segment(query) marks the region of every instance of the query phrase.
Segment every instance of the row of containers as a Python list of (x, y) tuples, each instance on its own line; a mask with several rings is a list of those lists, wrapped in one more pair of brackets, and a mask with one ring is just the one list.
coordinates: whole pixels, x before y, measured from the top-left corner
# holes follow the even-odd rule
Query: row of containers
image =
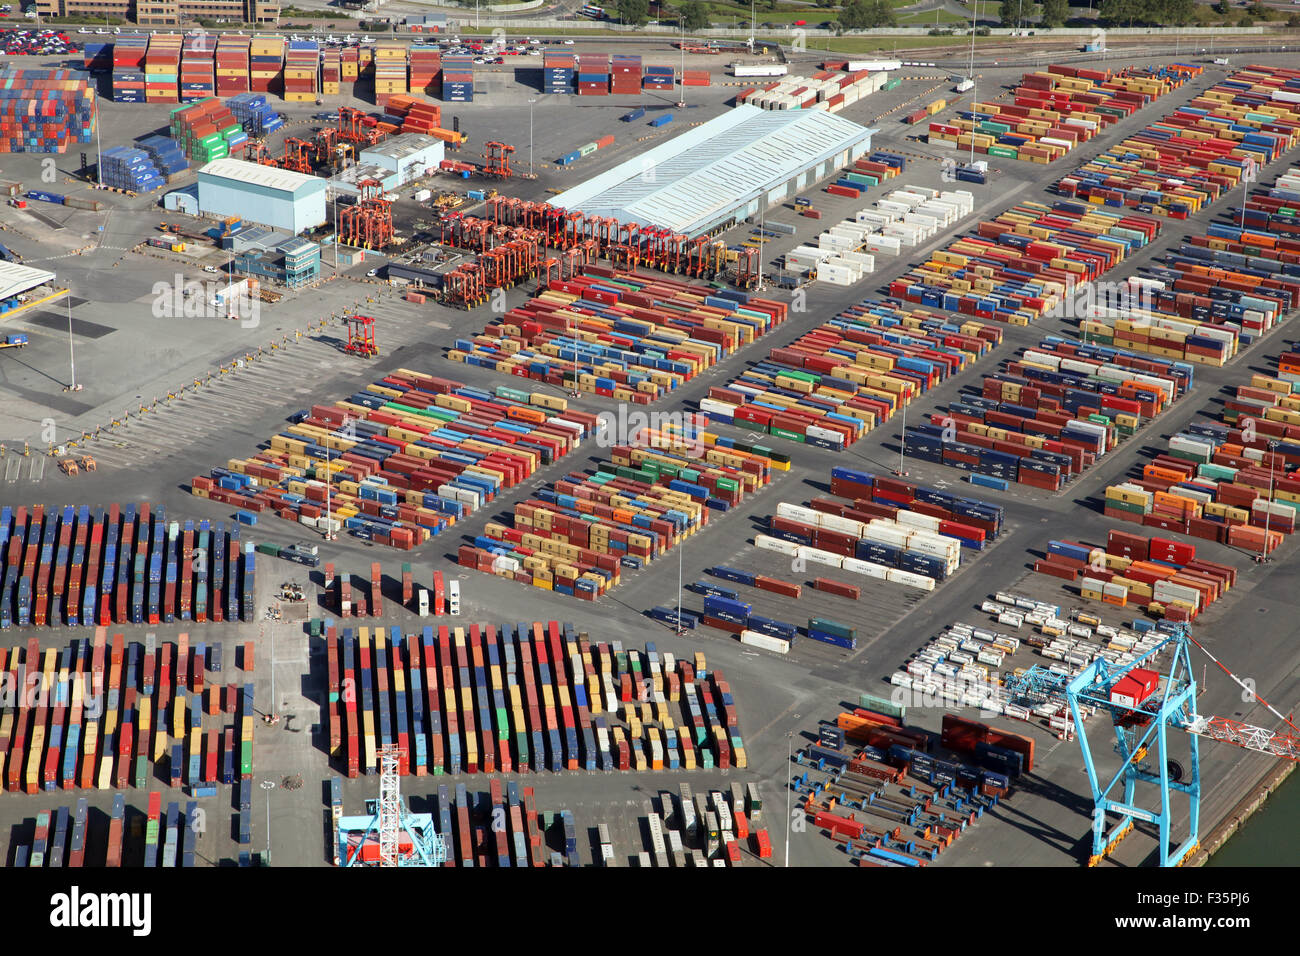
[(622, 642), (593, 641), (570, 624), (553, 621), (516, 624), (424, 627), (419, 635), (402, 635), (400, 628), (338, 628), (326, 621), (328, 684), (327, 721), (330, 753), (344, 764), (349, 777), (378, 772), (380, 751), (397, 747), (400, 773), (411, 775), (581, 770), (641, 771), (746, 768), (747, 759), (733, 695), (722, 672), (709, 669), (701, 652), (690, 661), (659, 653), (653, 644), (624, 650)]
[(931, 733), (905, 726), (901, 717), (859, 706), (818, 727), (818, 741), (799, 750), (793, 788), (800, 796), (799, 811), (818, 830), (832, 838), (856, 865), (866, 867), (922, 867), (935, 860), (967, 829), (1008, 795), (1018, 777), (1033, 768), (1034, 739), (946, 714), (939, 742), (944, 756), (936, 753)]
[(970, 192), (962, 190), (938, 190), (922, 185), (894, 191), (877, 201), (874, 208), (859, 211), (854, 221), (845, 220), (819, 235), (816, 246), (798, 246), (785, 256), (786, 269), (797, 274), (813, 273), (816, 280), (849, 286), (873, 270), (876, 254), (898, 254), (904, 246), (913, 246), (923, 243), (942, 229), (946, 229), (972, 212), (975, 199)]
[(292, 416), (291, 425), (270, 439), (266, 449), (247, 459), (236, 459), (191, 480), (192, 493), (255, 514), (267, 511), (299, 524), (410, 550), (564, 455), (595, 431), (597, 416), (570, 408), (564, 398), (502, 386), (491, 392), (405, 369), (399, 369), (334, 405), (315, 405)]
[(811, 109), (837, 112), (866, 96), (883, 89), (888, 80), (887, 73), (862, 71), (845, 74), (839, 74), (822, 71), (808, 77), (798, 76), (786, 77), (777, 82), (744, 89), (736, 95), (736, 104), (752, 105), (767, 110)]
[[(334, 562), (327, 562), (324, 566), (322, 589), (327, 605), (344, 618), (370, 616), (383, 618), (383, 576), (380, 562), (371, 562), (370, 577), (364, 593), (361, 587), (353, 588), (353, 575), (346, 571), (337, 576)], [(417, 612), (420, 617), (441, 616), (445, 613), (459, 613), (459, 583), (453, 580), (449, 590), (442, 571), (433, 571), (431, 589), (416, 586), (412, 565), (408, 561), (401, 566), (401, 606)], [(276, 545), (264, 543), (257, 545), (259, 551), (292, 560), (302, 561), (301, 552), (295, 548), (283, 549)], [(319, 630), (319, 619), (313, 619), (309, 624), (312, 635), (316, 636)], [(337, 583), (337, 593), (332, 593)]]
[(1110, 528), (1105, 547), (1067, 540), (1053, 540), (1048, 543), (1045, 556), (1035, 561), (1034, 571), (1077, 583), (1082, 597), (1117, 607), (1144, 606), (1149, 615), (1175, 622), (1190, 622), (1236, 585), (1236, 568), (1197, 557), (1195, 545), (1161, 537), (1150, 537)]
[[(428, 800), (432, 812), (408, 815), (409, 828), (422, 837), (439, 836), (444, 848), (443, 866), (452, 867), (580, 867), (576, 824), (571, 810), (538, 812), (534, 787), (493, 778), (487, 791), (473, 791), (463, 783), (438, 786), (436, 800)], [(344, 815), (341, 778), (330, 780), (331, 806), (335, 821), (334, 865), (379, 865), (383, 861), (379, 835), (373, 825), (374, 814)], [(419, 851), (409, 833), (399, 832), (396, 849), (398, 858), (420, 866)]]
[(1273, 329), (1300, 305), (1300, 280), (1293, 275), (1300, 253), (1300, 238), (1289, 238), (1287, 205), (1299, 192), (1285, 187), (1300, 185), (1300, 178), (1290, 171), (1245, 211), (1253, 226), (1240, 226), (1242, 210), (1232, 211), (1232, 222), (1212, 223), (1204, 234), (1190, 236), (1112, 291), (1114, 295), (1098, 297), (1090, 291), (1080, 297), (1073, 312), (1085, 340), (1198, 364), (1222, 365), (1255, 340)]
[[(772, 469), (789, 470), (789, 458), (763, 447), (704, 432), (702, 416), (689, 416), (682, 427), (667, 424), (661, 429), (641, 428), (637, 422), (622, 422), (611, 442), (610, 459), (589, 472), (573, 472), (513, 506), (510, 525), (490, 521), (482, 534), (458, 549), (458, 564), (579, 599), (593, 600), (620, 583), (622, 568), (640, 569), (707, 526), (710, 511), (726, 511), (770, 483)], [(630, 435), (625, 443), (616, 443), (622, 433)]]
[(227, 531), (223, 522), (167, 521), (164, 509), (144, 503), (113, 504), (108, 507), (68, 506), (47, 512), (43, 505), (0, 508), (0, 628), (36, 626), (93, 625), (253, 620), (257, 568), (251, 543), (241, 544), (238, 526)]
[(832, 450), (846, 448), (915, 398), (968, 367), (1002, 342), (1001, 329), (971, 320), (956, 324), (937, 314), (906, 307), (894, 300), (867, 300), (843, 312), (784, 347), (771, 349), (768, 355), (726, 386), (712, 386), (698, 407), (710, 420)]
[[(648, 807), (649, 850), (637, 854), (640, 867), (684, 867), (690, 863), (696, 866), (739, 866), (742, 860), (741, 843), (747, 842), (752, 853), (760, 859), (770, 859), (772, 855), (771, 839), (767, 828), (763, 826), (762, 799), (754, 782), (743, 785), (733, 781), (725, 791), (720, 788), (694, 795), (688, 782), (679, 784), (676, 796), (669, 791), (659, 791), (659, 813)], [(602, 857), (608, 862), (613, 856), (607, 826), (602, 823), (598, 829)]]
[(1154, 68), (1128, 68), (1115, 72), (1058, 65), (1024, 75), (1012, 92), (1012, 103), (978, 102), (949, 122), (930, 122), (927, 139), (931, 144), (952, 149), (970, 149), (989, 156), (1046, 163), (1059, 159), (1069, 151), (1202, 73), (1203, 67), (1184, 63)]
[(64, 153), (71, 145), (90, 143), (96, 127), (97, 107), (95, 89), (86, 73), (71, 70), (25, 69), (10, 68), (0, 71), (0, 153)]
[(1085, 470), (1188, 392), (1193, 385), (1193, 365), (1143, 356), (1120, 349), (1084, 344), (1049, 336), (1035, 349), (1027, 349), (1002, 371), (985, 376), (980, 395), (965, 394), (922, 424), (906, 428), (902, 444), (906, 456), (1052, 492)]
[(1143, 216), (1125, 215), (1085, 203), (1058, 201), (1050, 205), (1025, 200), (990, 221), (981, 222), (973, 235), (962, 236), (943, 249), (930, 254), (926, 261), (890, 283), (889, 293), (904, 300), (980, 318), (1025, 326), (1044, 315), (1059, 315), (1079, 284), (1093, 282), (1156, 239), (1161, 227), (1159, 220)]
[[(13, 845), (13, 866), (19, 868), (66, 868), (139, 866), (149, 868), (193, 868), (196, 864), (196, 839), (204, 830), (204, 814), (197, 801), (170, 801), (164, 813), (159, 792), (152, 792), (143, 819), (143, 845), (136, 842), (137, 833), (128, 827), (128, 810), (125, 794), (115, 793), (106, 821), (102, 813), (90, 814), (87, 798), (78, 799), (74, 809), (64, 805), (52, 811), (39, 811), (34, 818), (30, 844), (24, 832)], [(81, 904), (75, 886), (69, 900), (74, 912), (81, 913)], [(241, 853), (240, 865), (251, 865), (251, 854)]]
[[(793, 569), (806, 571), (812, 563), (929, 592), (960, 566), (962, 548), (980, 552), (996, 538), (1002, 527), (1002, 507), (902, 481), (837, 467), (832, 469), (832, 493), (851, 500), (847, 503), (831, 498), (814, 498), (804, 506), (782, 501), (767, 521), (767, 533), (753, 538), (757, 548), (788, 556)], [(706, 596), (704, 614), (682, 611), (685, 628), (700, 623), (739, 635), (741, 642), (786, 654), (798, 635), (852, 649), (854, 634), (844, 635), (812, 618), (806, 628), (760, 615), (730, 587), (699, 580), (691, 589)], [(709, 568), (711, 576), (797, 600), (802, 597), (804, 585), (723, 566)], [(817, 577), (812, 588), (856, 601), (861, 595), (861, 585)], [(650, 615), (667, 623), (677, 623), (676, 610), (661, 606)]]
[(599, 150), (613, 145), (615, 141), (614, 135), (606, 135), (593, 142), (583, 145), (557, 158), (556, 164), (562, 166), (568, 166), (582, 158), (594, 154)]
[(905, 157), (881, 151), (875, 151), (867, 157), (856, 159), (852, 170), (847, 170), (835, 181), (823, 188), (828, 194), (849, 198), (857, 198), (868, 189), (902, 173), (907, 165)]
[(452, 360), (624, 402), (650, 404), (785, 322), (789, 304), (737, 291), (724, 290), (620, 270), (590, 270), (581, 276), (547, 282), (545, 289), (522, 306), (512, 309), (473, 339), (456, 339), (447, 356)]
[[(813, 564), (928, 591), (960, 566), (962, 548), (979, 553), (1000, 534), (1004, 515), (1001, 506), (838, 466), (832, 470), (832, 494), (851, 500), (847, 503), (830, 498), (814, 498), (805, 506), (782, 502), (767, 522), (767, 533), (755, 535), (755, 547), (791, 557), (791, 568), (805, 571)], [(856, 635), (842, 625), (819, 618), (809, 619), (806, 628), (753, 613), (752, 603), (742, 601), (735, 590), (704, 580), (691, 587), (705, 597), (703, 613), (682, 610), (681, 625), (691, 629), (701, 623), (739, 636), (741, 642), (785, 654), (799, 635), (850, 649), (854, 648)], [(805, 585), (718, 565), (709, 571), (716, 578), (800, 600)], [(819, 577), (812, 582), (812, 589), (855, 600), (861, 597), (861, 586)], [(666, 623), (679, 624), (675, 608), (655, 608), (650, 615)]]
[(1183, 107), (1111, 147), (1058, 182), (1057, 189), (1063, 195), (1109, 206), (1134, 208), (1146, 213), (1184, 219), (1240, 184), (1244, 178), (1300, 144), (1300, 70), (1252, 65), (1225, 78)]
[(1194, 422), (1168, 440), (1168, 450), (1143, 465), (1140, 475), (1105, 489), (1105, 513), (1111, 517), (1242, 547), (1257, 552), (1271, 551), (1283, 536), (1294, 532), (1300, 503), (1300, 483), (1295, 474), (1300, 461), (1300, 396), (1295, 390), (1300, 379), (1300, 353), (1287, 353), (1277, 358), (1277, 375), (1253, 374), (1250, 385), (1236, 385), (1234, 396), (1224, 402), (1223, 422)]
[(213, 97), (175, 108), (171, 111), (168, 128), (171, 137), (186, 156), (196, 164), (204, 164), (219, 158), (241, 156), (248, 143), (248, 133), (229, 107), (219, 99)]
[[(158, 642), (155, 635), (131, 643), (101, 627), (92, 639), (73, 640), (61, 650), (41, 648), (33, 637), (24, 648), (0, 649), (0, 676), (23, 692), (8, 694), (0, 707), (0, 771), (6, 791), (34, 794), (42, 790), (143, 788), (160, 779), (176, 787), (229, 783), (252, 775), (253, 684), (217, 684), (223, 645), (188, 644), (188, 636), (181, 632), (176, 643)], [(252, 673), (253, 653), (248, 643), (241, 664), (245, 680)]]
[[(548, 51), (543, 54), (541, 88), (543, 93), (590, 95), (636, 95), (644, 92), (674, 90), (676, 78), (673, 67), (644, 64), (640, 55), (593, 53), (574, 54), (566, 52)], [(709, 85), (709, 71), (686, 71), (683, 76), (684, 85)]]

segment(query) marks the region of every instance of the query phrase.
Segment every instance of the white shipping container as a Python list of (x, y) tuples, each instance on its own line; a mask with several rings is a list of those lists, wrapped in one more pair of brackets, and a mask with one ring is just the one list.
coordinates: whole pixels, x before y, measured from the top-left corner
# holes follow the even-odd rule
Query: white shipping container
[(879, 580), (885, 580), (888, 567), (877, 563), (855, 558), (845, 557), (842, 563), (843, 570), (864, 575)]
[(800, 546), (797, 553), (797, 557), (809, 563), (816, 563), (838, 568), (842, 566), (843, 557), (821, 549), (805, 546)]
[(867, 253), (848, 251), (841, 253), (841, 258), (858, 266), (860, 274), (867, 274), (874, 271), (874, 257)]
[(892, 236), (879, 235), (870, 237), (865, 244), (865, 248), (871, 253), (879, 255), (898, 255), (901, 250), (901, 240)]
[(799, 547), (797, 543), (775, 538), (758, 533), (755, 537), (755, 546), (761, 549), (792, 556), (796, 555)]
[(886, 72), (900, 69), (903, 61), (895, 60), (848, 60), (846, 67), (847, 72), (854, 73), (863, 71), (878, 72)]
[(775, 77), (788, 75), (788, 67), (783, 64), (732, 64), (732, 75), (736, 77)]
[(896, 569), (888, 569), (885, 580), (925, 591), (933, 591), (937, 582), (930, 577)]
[(780, 654), (789, 654), (789, 641), (780, 638), (745, 629), (740, 633), (740, 642), (747, 645), (757, 647)]

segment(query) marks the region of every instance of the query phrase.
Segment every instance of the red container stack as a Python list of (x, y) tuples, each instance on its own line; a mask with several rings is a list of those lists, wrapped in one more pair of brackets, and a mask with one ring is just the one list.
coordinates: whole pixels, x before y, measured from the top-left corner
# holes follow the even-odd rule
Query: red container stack
[(215, 47), (210, 38), (205, 35), (187, 38), (184, 44), (179, 82), (179, 97), (182, 102), (204, 98), (215, 94)]
[(215, 83), (217, 95), (223, 98), (249, 91), (250, 47), (250, 37), (226, 34), (220, 37), (217, 41), (215, 52)]

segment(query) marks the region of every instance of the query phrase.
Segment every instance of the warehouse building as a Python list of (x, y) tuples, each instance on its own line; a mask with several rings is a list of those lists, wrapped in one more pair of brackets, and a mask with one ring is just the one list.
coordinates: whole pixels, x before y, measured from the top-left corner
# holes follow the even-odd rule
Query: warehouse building
[(0, 315), (21, 304), (20, 296), (25, 296), (33, 291), (54, 281), (56, 273), (23, 265), (13, 262), (0, 260)]
[(244, 220), (266, 225), (296, 235), (326, 223), (326, 181), (317, 177), (235, 159), (223, 158), (208, 163), (198, 171), (199, 203), (201, 214), (222, 217), (237, 216)]
[(445, 143), (435, 138), (413, 133), (404, 133), (393, 137), (381, 144), (362, 150), (358, 157), (358, 164), (342, 171), (330, 181), (340, 195), (359, 195), (359, 182), (373, 178), (381, 183), (384, 192), (393, 192), (435, 171), (445, 155)]
[(554, 205), (596, 216), (664, 228), (692, 238), (761, 213), (778, 205), (868, 153), (875, 130), (821, 110), (767, 111), (744, 104), (575, 187), (551, 200)]

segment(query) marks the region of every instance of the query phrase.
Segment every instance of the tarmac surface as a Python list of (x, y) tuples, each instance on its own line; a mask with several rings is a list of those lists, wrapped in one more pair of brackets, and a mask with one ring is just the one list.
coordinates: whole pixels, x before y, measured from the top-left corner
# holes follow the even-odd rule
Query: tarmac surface
[[(233, 457), (248, 457), (298, 409), (340, 398), (393, 369), (409, 367), (484, 387), (503, 383), (501, 375), (446, 360), (452, 339), (476, 333), (494, 317), (489, 306), (467, 312), (405, 302), (398, 291), (365, 276), (375, 260), (334, 272), (326, 246), (321, 284), (263, 307), (255, 325), (222, 317), (168, 317), (157, 302), (174, 294), (175, 276), (209, 281), (201, 266), (225, 260), (132, 252), (162, 221), (193, 222), (155, 206), (158, 198), (85, 193), (106, 203), (100, 214), (55, 207), (0, 211), (4, 242), (32, 264), (52, 269), (75, 296), (71, 310), (61, 298), (3, 321), (5, 331), (28, 331), (30, 347), (0, 352), (0, 439), (8, 448), (0, 469), (0, 504), (155, 502), (174, 516), (230, 521), (229, 509), (188, 495), (189, 479)], [(859, 626), (858, 648), (851, 652), (802, 640), (785, 659), (703, 627), (681, 638), (644, 615), (648, 607), (677, 601), (678, 560), (669, 553), (591, 605), (454, 566), (455, 548), (541, 485), (607, 458), (607, 450), (589, 442), (415, 552), (398, 552), (347, 538), (321, 546), (323, 558), (357, 575), (378, 559), (390, 579), (408, 559), (426, 585), (435, 569), (460, 577), (464, 608), (460, 622), (562, 619), (600, 639), (687, 655), (701, 649), (734, 687), (749, 763), (747, 770), (646, 773), (548, 773), (517, 775), (536, 789), (538, 809), (574, 811), (583, 863), (599, 857), (589, 831), (609, 822), (620, 863), (647, 849), (646, 806), (687, 780), (696, 793), (737, 780), (759, 784), (775, 852), (770, 864), (784, 864), (789, 754), (862, 692), (889, 694), (888, 675), (951, 622), (985, 623), (978, 605), (997, 590), (1017, 589), (1076, 606), (1079, 594), (1063, 582), (1027, 571), (1050, 537), (1099, 542), (1116, 523), (1100, 514), (1101, 493), (1197, 416), (1217, 416), (1223, 387), (1245, 381), (1295, 337), (1286, 324), (1220, 370), (1198, 366), (1193, 392), (1059, 493), (971, 488), (962, 493), (1005, 505), (1007, 525), (997, 544), (928, 594), (863, 578), (860, 602), (813, 593), (796, 602), (754, 591), (755, 611), (796, 623), (825, 607)], [(191, 626), (191, 640), (257, 642), (256, 709), (283, 715), (280, 724), (256, 726), (252, 849), (278, 865), (327, 865), (330, 848), (326, 778), (339, 772), (323, 751), (324, 652), (298, 622)], [(515, 168), (525, 170), (531, 95), (536, 179), (499, 184), (502, 194), (544, 198), (636, 154), (640, 147), (728, 109), (735, 88), (687, 89), (688, 106), (661, 133), (617, 118), (654, 98), (560, 98), (531, 93), (503, 76), (472, 104), (448, 109), (471, 137), (464, 159), (490, 138), (516, 143)], [(1035, 772), (939, 857), (937, 866), (1081, 865), (1088, 855), (1091, 803), (1078, 747), (1038, 727), (997, 720), (1039, 743)], [(1198, 554), (1239, 567), (1239, 585), (1197, 621), (1196, 638), (1285, 713), (1300, 699), (1300, 653), (1293, 639), (1295, 543), (1286, 542), (1269, 565), (1256, 565), (1241, 551), (1197, 540)], [(751, 543), (777, 505), (825, 494), (832, 465), (883, 472), (897, 467), (902, 422), (888, 422), (841, 454), (770, 439), (795, 465), (685, 542), (679, 551), (683, 584), (708, 578), (705, 569), (722, 563), (807, 582), (820, 570), (799, 575)], [(856, 201), (807, 192), (824, 217), (819, 223), (785, 212), (797, 234), (763, 246), (765, 264), (896, 187), (914, 183), (942, 188), (943, 150), (911, 141), (899, 116), (946, 93), (946, 70), (915, 69), (899, 90), (872, 95), (842, 115), (880, 130), (873, 146), (909, 155), (907, 172)], [(813, 285), (790, 321), (658, 402), (656, 411), (694, 410), (710, 385), (728, 383), (747, 366), (852, 304), (880, 294), (890, 280), (953, 238), (951, 231), (898, 257), (877, 257), (875, 273), (854, 288)], [(989, 185), (974, 187), (976, 211), (956, 228), (964, 231), (1021, 200), (1052, 201), (1046, 187), (1117, 139), (1185, 103), (1223, 75), (1221, 67), (1207, 72), (1049, 167), (992, 158)], [(1266, 757), (1207, 741), (1201, 749), (1201, 833), (1206, 834), (1274, 764)], [(1075, 335), (1073, 323), (1047, 318), (1028, 328), (1006, 327), (1001, 347), (911, 404), (908, 419), (937, 411), (1017, 352), (1049, 334)], [(0, 796), (0, 858), (9, 863), (16, 843), (29, 842), (35, 814), (86, 796), (104, 828), (111, 791)], [(200, 801), (209, 818), (197, 848), (205, 864), (235, 859), (231, 787), (222, 787), (217, 798)], [(1209, 672), (1199, 711), (1274, 726), (1275, 720), (1222, 675)], [(380, 357), (367, 361), (342, 354), (335, 316), (354, 310), (377, 316)], [(264, 559), (259, 566), (259, 617), (283, 580), (304, 584), (311, 616), (321, 616), (317, 578), (298, 565)], [(166, 113), (103, 102), (104, 146), (154, 132)], [(846, 864), (835, 843), (802, 824), (795, 795), (789, 865)], [(1167, 221), (1159, 239), (1105, 278), (1124, 277), (1226, 211), (1227, 199), (1188, 222)], [(40, 454), (48, 442), (98, 459), (98, 472), (69, 479)], [(486, 778), (403, 778), (413, 811), (422, 811), (443, 781), (486, 792)], [(1140, 825), (1111, 858), (1116, 866), (1150, 865), (1156, 842)], [(288, 544), (311, 532), (268, 516), (244, 538)], [(908, 460), (910, 480), (961, 491), (960, 472)], [(345, 813), (357, 815), (378, 790), (377, 778), (344, 780)], [(609, 132), (617, 144), (563, 170), (549, 160)], [(3, 635), (12, 647), (35, 635), (45, 649), (87, 632), (47, 628)], [(39, 157), (10, 156), (0, 177), (39, 182)], [(909, 706), (909, 723), (937, 733), (945, 706)], [(404, 199), (395, 212), (408, 234), (431, 213)], [(311, 127), (299, 121), (321, 108), (283, 106), (293, 136)], [(421, 621), (391, 601), (384, 623), (413, 628)], [(1024, 70), (988, 71), (979, 83), (1007, 84)], [(135, 641), (151, 629), (174, 641), (171, 628), (113, 627)], [(70, 310), (77, 390), (71, 392), (67, 325)], [(1099, 754), (1109, 731), (1099, 717), (1089, 728)], [(148, 797), (131, 790), (127, 801), (138, 821)], [(78, 156), (58, 157), (60, 179), (74, 174)], [(507, 291), (509, 307), (526, 301), (529, 285)], [(1297, 160), (1291, 154), (1266, 170), (1265, 182)], [(610, 404), (585, 395), (576, 406), (598, 412)], [(731, 244), (746, 237), (751, 227), (742, 224), (722, 237)], [(157, 780), (166, 802), (188, 799)], [(1013, 666), (1043, 661), (1022, 649)], [(685, 592), (683, 606), (699, 608), (699, 596)], [(80, 196), (83, 186), (44, 185)], [(26, 439), (33, 456), (14, 454)]]

